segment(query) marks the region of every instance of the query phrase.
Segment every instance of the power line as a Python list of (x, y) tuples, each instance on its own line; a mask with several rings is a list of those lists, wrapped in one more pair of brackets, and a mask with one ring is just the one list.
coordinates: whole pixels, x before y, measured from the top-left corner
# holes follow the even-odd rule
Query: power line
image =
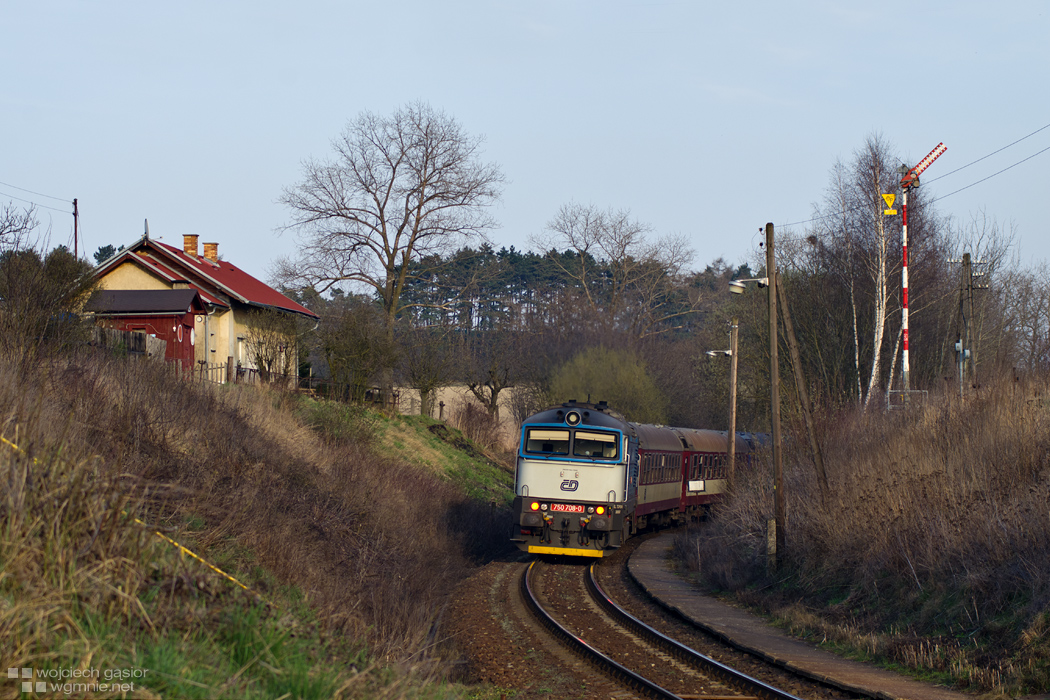
[(934, 198), (931, 202), (935, 202), (958, 193), (999, 175), (1045, 152), (1050, 151), (1050, 146), (1041, 150), (997, 172), (982, 179), (940, 197)]
[[(0, 181), (0, 185), (43, 197), (65, 202), (71, 201), (71, 198), (62, 198), (37, 192), (6, 183)], [(21, 201), (27, 201), (26, 199)]]
[[(931, 200), (930, 203), (942, 200), (993, 178), (1050, 150), (1049, 146), (992, 174), (954, 191)], [(927, 181), (929, 183), (952, 174), (988, 158), (1050, 127), (1048, 124), (1019, 139), (980, 158), (950, 172)], [(778, 227), (785, 228), (813, 223), (834, 217), (840, 216), (842, 212), (836, 212), (831, 214), (816, 217), (806, 220), (784, 224), (778, 224)], [(848, 213), (864, 208), (865, 205), (858, 205), (847, 210)]]
[[(38, 203), (31, 200), (0, 192), (0, 194), (10, 199), (24, 202), (43, 209), (46, 209), (57, 212), (67, 214), (72, 212), (69, 210), (65, 210)], [(15, 189), (21, 189), (20, 187)]]
[(973, 165), (986, 159), (1021, 142), (1050, 127), (1050, 123), (1031, 133), (972, 162), (949, 172), (938, 176), (927, 181), (929, 183), (951, 175)]

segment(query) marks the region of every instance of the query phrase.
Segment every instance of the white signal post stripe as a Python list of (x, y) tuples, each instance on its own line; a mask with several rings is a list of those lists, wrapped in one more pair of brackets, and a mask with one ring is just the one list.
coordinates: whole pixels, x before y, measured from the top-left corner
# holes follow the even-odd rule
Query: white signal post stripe
[(910, 390), (909, 336), (908, 285), (908, 254), (907, 250), (908, 242), (907, 238), (908, 188), (904, 188), (902, 196), (902, 242), (903, 246), (902, 257), (902, 378), (903, 388), (906, 392)]
[(901, 180), (902, 196), (901, 212), (902, 216), (902, 383), (904, 392), (910, 391), (909, 332), (908, 290), (908, 190), (918, 185), (918, 176), (926, 169), (941, 155), (947, 150), (942, 141), (924, 158), (904, 175)]

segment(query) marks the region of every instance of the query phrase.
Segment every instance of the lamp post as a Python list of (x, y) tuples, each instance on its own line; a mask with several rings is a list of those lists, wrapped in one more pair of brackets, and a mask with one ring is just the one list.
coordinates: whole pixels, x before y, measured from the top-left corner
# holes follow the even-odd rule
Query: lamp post
[(774, 520), (768, 537), (769, 565), (771, 569), (775, 569), (778, 554), (784, 556), (786, 540), (786, 504), (783, 487), (783, 468), (781, 444), (779, 385), (779, 364), (778, 355), (776, 270), (774, 252), (774, 224), (767, 222), (765, 230), (766, 266), (767, 277), (730, 281), (730, 292), (738, 294), (743, 293), (746, 282), (755, 282), (761, 287), (768, 287), (769, 332), (770, 348), (771, 418), (774, 471)]
[(736, 454), (735, 443), (736, 421), (737, 385), (738, 353), (738, 318), (732, 317), (730, 332), (730, 349), (726, 351), (707, 351), (707, 355), (714, 357), (720, 355), (730, 356), (730, 371), (729, 424), (727, 438), (728, 481), (730, 489), (733, 488), (735, 477), (735, 458)]

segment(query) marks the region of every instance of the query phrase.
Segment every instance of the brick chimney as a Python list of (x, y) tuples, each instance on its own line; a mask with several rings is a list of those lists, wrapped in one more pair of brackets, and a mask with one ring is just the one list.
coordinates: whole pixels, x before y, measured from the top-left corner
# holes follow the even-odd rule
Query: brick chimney
[(204, 253), (204, 257), (209, 260), (216, 263), (218, 262), (218, 243), (211, 243), (205, 242), (203, 245)]
[(192, 258), (196, 258), (198, 255), (198, 240), (199, 236), (195, 234), (183, 234), (184, 241), (183, 250), (186, 255)]

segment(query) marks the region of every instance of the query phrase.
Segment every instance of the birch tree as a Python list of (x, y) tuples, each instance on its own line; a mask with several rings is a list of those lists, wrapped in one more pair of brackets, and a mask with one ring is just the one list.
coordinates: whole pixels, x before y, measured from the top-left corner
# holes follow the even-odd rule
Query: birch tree
[[(893, 312), (901, 307), (899, 274), (901, 270), (900, 217), (886, 216), (883, 194), (900, 195), (898, 167), (900, 160), (880, 135), (871, 135), (848, 164), (835, 163), (822, 204), (815, 208), (815, 221), (811, 231), (814, 244), (809, 262), (809, 271), (829, 275), (832, 281), (847, 288), (842, 295), (849, 299), (848, 321), (838, 310), (829, 309), (828, 314), (835, 324), (848, 323), (853, 345), (853, 383), (858, 404), (866, 408), (876, 396), (889, 387), (896, 348), (892, 347), (900, 327)], [(939, 224), (920, 189), (909, 192), (909, 248), (913, 261), (920, 260), (927, 279), (943, 275), (945, 262), (944, 242), (937, 234)], [(910, 266), (912, 281), (922, 280), (914, 266)], [(913, 318), (920, 315), (915, 307), (917, 296), (913, 298)]]

